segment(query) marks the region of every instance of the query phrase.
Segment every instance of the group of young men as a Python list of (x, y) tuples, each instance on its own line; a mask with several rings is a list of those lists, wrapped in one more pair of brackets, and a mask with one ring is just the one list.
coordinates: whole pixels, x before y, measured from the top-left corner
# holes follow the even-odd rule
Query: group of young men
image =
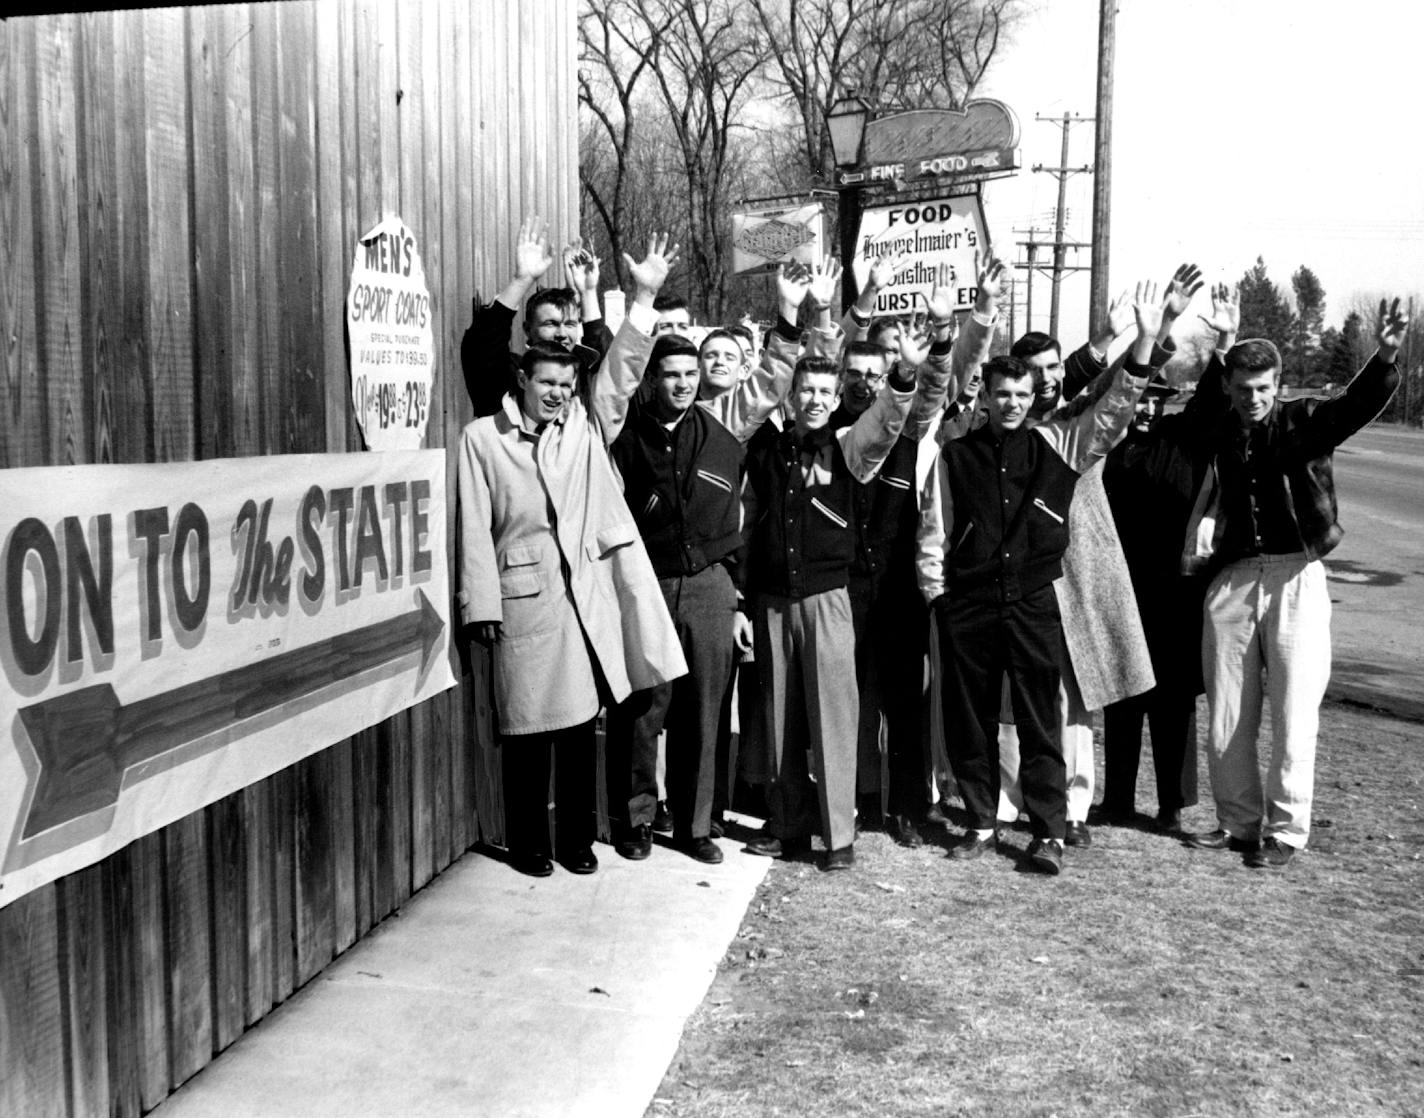
[[(780, 269), (776, 320), (759, 350), (746, 328), (695, 331), (686, 304), (659, 296), (677, 250), (655, 237), (643, 262), (625, 259), (638, 291), (615, 338), (598, 317), (599, 260), (576, 243), (564, 253), (571, 288), (536, 291), (524, 305), (527, 351), (516, 361), (508, 348), (516, 310), (554, 260), (535, 219), (521, 228), (514, 279), (489, 307), (477, 306), (461, 354), (475, 413), (461, 458), (462, 610), (493, 652), (512, 862), (526, 872), (593, 872), (591, 761), (592, 716), (605, 708), (608, 805), (617, 853), (635, 861), (649, 855), (657, 812), (659, 741), (664, 741), (673, 845), (701, 862), (720, 862), (721, 819), (738, 773), (764, 790), (767, 825), (745, 848), (772, 857), (806, 856), (819, 834), (825, 870), (850, 868), (858, 826), (879, 818), (900, 844), (918, 847), (939, 797), (928, 744), (937, 727), (966, 819), (948, 854), (965, 861), (997, 847), (1001, 826), (1027, 814), (1030, 866), (1057, 875), (1066, 845), (1088, 845), (1093, 786), (1092, 711), (1104, 710), (1105, 787), (1097, 818), (1108, 824), (1133, 823), (1142, 720), (1150, 726), (1161, 830), (1179, 834), (1182, 809), (1196, 803), (1196, 696), (1205, 688), (1210, 706), (1209, 765), (1219, 829), (1183, 837), (1199, 849), (1239, 849), (1253, 865), (1281, 867), (1308, 839), (1316, 720), (1329, 669), (1328, 600), (1321, 559), (1341, 538), (1330, 470), (1330, 452), (1388, 403), (1406, 322), (1397, 303), (1380, 307), (1379, 351), (1347, 389), (1331, 400), (1278, 400), (1281, 358), (1268, 341), (1235, 341), (1240, 309), (1225, 286), (1211, 290), (1215, 352), (1187, 406), (1163, 416), (1172, 328), (1202, 284), (1199, 270), (1184, 264), (1161, 289), (1145, 281), (1112, 305), (1103, 332), (1065, 359), (1056, 339), (1032, 332), (990, 358), (1008, 273), (995, 259), (978, 270), (974, 309), (956, 322), (953, 270), (941, 265), (918, 321), (873, 318), (875, 299), (904, 263), (881, 259), (839, 324), (830, 314), (841, 271), (834, 260)], [(586, 412), (602, 464), (551, 450)], [(540, 812), (551, 745), (576, 779), (557, 778), (555, 843)], [(1272, 738), (1263, 786), (1256, 750), (1263, 700), (1271, 704)], [(592, 475), (601, 516), (561, 507)], [(739, 690), (741, 758), (729, 754), (729, 713)], [(536, 390), (551, 365), (565, 370), (553, 395)], [(551, 717), (508, 720), (504, 707), (534, 713), (546, 699)], [(556, 664), (529, 658), (529, 645), (560, 650)], [(500, 505), (528, 504), (520, 532)], [(1108, 351), (1134, 327), (1137, 335), (1113, 364)], [(510, 617), (542, 617), (511, 632)]]

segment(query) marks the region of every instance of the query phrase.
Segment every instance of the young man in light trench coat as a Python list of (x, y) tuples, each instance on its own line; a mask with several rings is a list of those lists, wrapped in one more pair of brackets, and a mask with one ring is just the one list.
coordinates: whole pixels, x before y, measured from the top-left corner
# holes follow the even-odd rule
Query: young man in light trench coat
[[(521, 362), (516, 393), (506, 396), (499, 412), (472, 422), (462, 433), (458, 464), (461, 525), (460, 592), (462, 618), (493, 651), (495, 705), (503, 752), (508, 846), (513, 867), (536, 877), (552, 873), (552, 852), (573, 873), (594, 873), (596, 765), (593, 722), (601, 706), (685, 674), (686, 663), (649, 559), (606, 451), (625, 421), (629, 396), (638, 384), (652, 347), (653, 301), (677, 253), (656, 236), (641, 263), (625, 257), (636, 286), (634, 302), (591, 387), (592, 416), (573, 395), (579, 359), (558, 346), (530, 345)], [(551, 749), (555, 756), (557, 849), (549, 841), (546, 808)]]

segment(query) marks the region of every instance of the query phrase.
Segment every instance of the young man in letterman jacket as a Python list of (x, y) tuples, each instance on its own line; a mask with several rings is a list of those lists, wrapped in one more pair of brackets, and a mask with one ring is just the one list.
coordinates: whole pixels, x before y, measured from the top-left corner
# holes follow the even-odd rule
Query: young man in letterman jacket
[(1028, 853), (1033, 866), (1052, 875), (1060, 872), (1066, 819), (1066, 772), (1057, 732), (1058, 650), (1063, 635), (1054, 587), (1068, 542), (1068, 509), (1078, 477), (1073, 466), (1091, 443), (1108, 447), (1121, 438), (1147, 378), (1162, 311), (1152, 285), (1143, 286), (1135, 305), (1140, 334), (1127, 364), (1093, 408), (1072, 419), (1025, 426), (1034, 395), (1034, 372), (1021, 358), (992, 358), (983, 371), (989, 423), (946, 445), (922, 495), (918, 550), (920, 591), (938, 614), (947, 751), (969, 818), (969, 831), (950, 853), (958, 859), (972, 858), (997, 845), (996, 818), (1000, 781), (997, 740), (1002, 678), (1007, 675), (1020, 744), (1020, 779), (1033, 836)]
[[(901, 331), (898, 355), (868, 341), (848, 343), (843, 354), (844, 392), (830, 423), (836, 430), (850, 425), (871, 406), (897, 355), (906, 367), (922, 367), (917, 394), (904, 429), (872, 483), (853, 487), (853, 520), (857, 543), (848, 586), (854, 623), (860, 705), (857, 780), (858, 821), (863, 825), (880, 817), (883, 802), (886, 829), (899, 844), (912, 848), (922, 845), (920, 828), (927, 805), (927, 761), (922, 734), (923, 665), (929, 630), (928, 612), (916, 585), (914, 561), (918, 510), (915, 481), (918, 445), (952, 393), (956, 397), (984, 361), (993, 338), (996, 300), (1005, 275), (1002, 263), (992, 258), (978, 275), (976, 303), (957, 338), (954, 334), (954, 269), (942, 263), (928, 295), (928, 336)], [(884, 800), (880, 794), (882, 726), (888, 783)]]
[[(686, 677), (636, 694), (608, 712), (607, 779), (617, 853), (633, 861), (648, 857), (657, 802), (656, 771), (659, 733), (667, 728), (666, 783), (675, 846), (698, 861), (714, 864), (723, 860), (712, 834), (718, 736), (722, 703), (733, 667), (733, 623), (738, 597), (731, 578), (742, 544), (740, 525), (744, 446), (786, 395), (800, 337), (791, 325), (804, 299), (828, 296), (834, 276), (817, 286), (810, 277), (783, 271), (778, 281), (780, 320), (753, 374), (713, 398), (700, 399), (707, 355), (683, 335), (669, 331), (659, 336), (649, 357), (643, 391), (632, 401), (629, 421), (609, 450), (624, 483), (624, 495), (647, 549), (689, 666)], [(703, 344), (725, 335), (715, 331)]]
[(773, 779), (768, 790), (769, 830), (748, 843), (748, 852), (775, 857), (807, 853), (812, 833), (819, 828), (826, 847), (825, 870), (848, 869), (853, 863), (858, 696), (855, 688), (854, 635), (847, 585), (855, 550), (855, 532), (851, 522), (854, 485), (871, 481), (902, 431), (914, 392), (913, 369), (897, 369), (888, 385), (854, 424), (835, 431), (829, 421), (840, 400), (840, 374), (835, 362), (811, 356), (796, 362), (791, 393), (795, 422), (774, 440), (751, 449), (742, 494), (744, 535), (748, 542), (745, 612), (738, 615), (738, 643), (745, 649), (753, 639), (764, 700)]

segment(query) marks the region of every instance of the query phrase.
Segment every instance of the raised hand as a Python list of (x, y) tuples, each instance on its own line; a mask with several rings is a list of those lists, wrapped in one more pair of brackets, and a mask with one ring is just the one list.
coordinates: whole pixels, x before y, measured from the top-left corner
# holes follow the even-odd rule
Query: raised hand
[(1108, 309), (1108, 326), (1113, 338), (1119, 337), (1135, 322), (1135, 299), (1133, 290), (1124, 290), (1111, 304)]
[(834, 298), (842, 272), (841, 264), (835, 257), (828, 255), (818, 262), (813, 262), (810, 269), (810, 279), (807, 297), (816, 309), (828, 308)]
[(679, 245), (675, 243), (669, 247), (670, 236), (666, 234), (653, 234), (650, 238), (646, 254), (642, 261), (636, 261), (627, 253), (622, 254), (625, 264), (637, 290), (635, 297), (646, 296), (649, 303), (655, 298), (679, 256)]
[[(976, 280), (978, 292), (976, 300), (976, 310), (985, 315), (993, 314), (999, 300), (1009, 289), (1011, 281), (1009, 271), (999, 258), (991, 256), (982, 268), (978, 268)], [(978, 255), (976, 251), (976, 268), (978, 264)]]
[(1184, 263), (1177, 268), (1166, 287), (1165, 315), (1174, 320), (1185, 312), (1193, 297), (1202, 285), (1201, 270), (1194, 264)]
[(866, 286), (877, 291), (888, 287), (893, 283), (895, 275), (908, 264), (908, 257), (903, 254), (887, 255), (879, 257), (871, 266)]
[(532, 281), (541, 277), (554, 261), (548, 238), (547, 227), (535, 214), (525, 219), (520, 228), (514, 251), (515, 272), (517, 277)]
[(956, 300), (954, 290), (956, 276), (953, 266), (943, 261), (937, 265), (934, 282), (928, 297), (928, 310), (931, 321), (935, 323), (952, 323)]
[(782, 263), (778, 268), (777, 279), (777, 288), (778, 298), (783, 307), (789, 307), (793, 312), (800, 307), (810, 289), (811, 279), (811, 270), (803, 263), (794, 260)]
[(1133, 359), (1140, 365), (1146, 365), (1150, 363), (1156, 341), (1164, 319), (1166, 304), (1170, 296), (1170, 285), (1159, 294), (1157, 285), (1151, 281), (1144, 280), (1137, 283), (1131, 305), (1138, 332), (1133, 351)]
[(933, 339), (927, 323), (922, 320), (905, 325), (900, 331), (898, 344), (901, 368), (907, 370), (917, 368), (926, 362)]
[(1240, 317), (1239, 292), (1234, 288), (1224, 283), (1219, 283), (1211, 289), (1212, 310), (1210, 315), (1198, 314), (1199, 318), (1220, 335), (1235, 335), (1239, 329)]
[(588, 248), (583, 246), (580, 239), (576, 237), (565, 250), (564, 263), (570, 286), (578, 293), (597, 292), (600, 278), (600, 259)]
[(1379, 323), (1377, 335), (1381, 356), (1391, 360), (1404, 343), (1409, 324), (1408, 314), (1402, 311), (1399, 298), (1394, 298), (1392, 305), (1382, 298), (1379, 310)]

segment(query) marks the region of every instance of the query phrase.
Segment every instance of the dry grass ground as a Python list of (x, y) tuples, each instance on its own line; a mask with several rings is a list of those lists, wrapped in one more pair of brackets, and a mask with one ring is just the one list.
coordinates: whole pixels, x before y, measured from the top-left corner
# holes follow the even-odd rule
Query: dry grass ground
[[(649, 1111), (649, 1116), (882, 1115), (982, 1116), (1424, 1115), (1424, 727), (1332, 705), (1323, 711), (1316, 788), (1316, 829), (1309, 849), (1283, 871), (1250, 869), (1237, 854), (1197, 851), (1145, 829), (1095, 828), (1092, 848), (1068, 851), (1063, 876), (1047, 878), (1018, 868), (1027, 834), (1008, 835), (1009, 852), (963, 864), (948, 862), (940, 844), (906, 852), (879, 833), (861, 836), (852, 873), (823, 875), (810, 863), (778, 863), (765, 880)], [(1215, 826), (1208, 798), (1186, 814), (1189, 830)], [(1149, 761), (1144, 756), (1139, 808), (1153, 804)]]

